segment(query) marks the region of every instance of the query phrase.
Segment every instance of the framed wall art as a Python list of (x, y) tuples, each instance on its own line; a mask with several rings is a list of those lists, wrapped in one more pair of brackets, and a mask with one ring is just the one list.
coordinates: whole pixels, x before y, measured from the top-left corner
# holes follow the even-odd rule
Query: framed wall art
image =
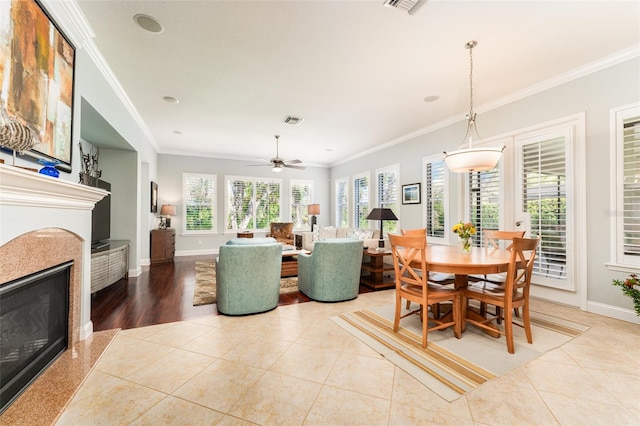
[(402, 185), (402, 204), (421, 204), (421, 183), (414, 183), (412, 184)]
[(150, 202), (150, 211), (153, 213), (157, 213), (158, 209), (157, 210), (158, 192), (158, 184), (152, 181), (151, 183)]
[[(75, 49), (37, 0), (12, 0), (0, 2), (0, 15), (7, 19), (0, 19), (0, 58), (4, 58), (4, 62), (0, 65), (0, 93), (0, 107), (7, 120), (21, 130), (12, 132), (23, 138), (31, 138), (28, 150), (23, 152), (33, 159), (55, 160), (58, 164), (57, 168), (70, 172), (72, 155), (72, 127), (74, 83)], [(25, 143), (12, 145), (24, 147)]]

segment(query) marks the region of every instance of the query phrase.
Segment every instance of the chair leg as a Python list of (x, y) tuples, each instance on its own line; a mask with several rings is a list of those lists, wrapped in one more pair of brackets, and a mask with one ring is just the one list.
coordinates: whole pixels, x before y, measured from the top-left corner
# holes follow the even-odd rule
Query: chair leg
[(454, 327), (454, 333), (455, 337), (459, 339), (461, 338), (462, 324), (463, 323), (462, 316), (462, 312), (461, 312), (463, 308), (461, 300), (461, 295), (459, 294), (453, 301), (453, 318), (455, 322)]
[(505, 318), (504, 316), (505, 324), (504, 323), (505, 330), (505, 335), (507, 342), (508, 353), (512, 354), (516, 351), (514, 350), (513, 333), (512, 310), (504, 308)]
[(497, 306), (496, 305), (495, 310), (496, 320), (497, 324), (501, 324), (502, 322), (502, 311), (501, 307)]
[(464, 332), (466, 328), (466, 314), (468, 301), (467, 300), (467, 299), (462, 292), (460, 295), (460, 303), (461, 311), (459, 315), (460, 315), (460, 326), (461, 332)]
[(422, 318), (422, 347), (425, 348), (427, 347), (427, 342), (428, 320), (428, 305), (424, 304), (421, 306)]
[(398, 332), (401, 313), (401, 298), (397, 292), (396, 297), (396, 305), (395, 309), (394, 326), (393, 330), (394, 332)]
[(411, 302), (412, 301), (408, 300), (406, 302), (406, 309), (409, 310), (410, 308)]
[(523, 323), (528, 343), (530, 344), (532, 343), (532, 339), (531, 326), (529, 314), (529, 307), (527, 302), (525, 300), (525, 303), (523, 307)]

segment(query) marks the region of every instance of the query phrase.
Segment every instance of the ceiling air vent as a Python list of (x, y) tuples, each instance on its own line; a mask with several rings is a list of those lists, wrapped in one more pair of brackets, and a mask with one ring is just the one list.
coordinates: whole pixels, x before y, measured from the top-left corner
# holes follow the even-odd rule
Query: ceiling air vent
[(413, 15), (417, 11), (420, 6), (426, 2), (426, 0), (384, 0), (383, 6), (390, 7), (405, 10), (409, 13), (407, 14)]
[(301, 118), (292, 116), (286, 116), (284, 120), (283, 121), (284, 123), (292, 125), (299, 125), (304, 119), (305, 118)]

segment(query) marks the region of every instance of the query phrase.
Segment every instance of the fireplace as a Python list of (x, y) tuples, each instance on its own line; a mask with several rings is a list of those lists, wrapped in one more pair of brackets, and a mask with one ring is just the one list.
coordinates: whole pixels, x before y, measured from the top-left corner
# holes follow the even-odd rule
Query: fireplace
[(68, 318), (70, 274), (72, 262), (67, 262), (13, 281), (0, 287), (0, 414), (34, 380), (68, 347)]

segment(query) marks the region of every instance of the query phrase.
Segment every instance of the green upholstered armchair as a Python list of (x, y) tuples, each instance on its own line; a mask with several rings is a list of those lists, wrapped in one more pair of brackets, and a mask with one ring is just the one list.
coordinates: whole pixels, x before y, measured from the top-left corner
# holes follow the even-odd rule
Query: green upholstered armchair
[(298, 289), (312, 299), (324, 302), (332, 302), (350, 300), (356, 298), (359, 291), (360, 275), (363, 252), (363, 240), (352, 238), (334, 238), (315, 242), (311, 255), (302, 253), (298, 255)]
[(282, 256), (282, 244), (278, 243), (272, 238), (238, 238), (229, 241), (219, 249), (219, 255), (216, 261), (216, 284), (217, 306), (218, 312), (228, 315), (241, 315), (264, 312), (275, 308), (278, 305)]

